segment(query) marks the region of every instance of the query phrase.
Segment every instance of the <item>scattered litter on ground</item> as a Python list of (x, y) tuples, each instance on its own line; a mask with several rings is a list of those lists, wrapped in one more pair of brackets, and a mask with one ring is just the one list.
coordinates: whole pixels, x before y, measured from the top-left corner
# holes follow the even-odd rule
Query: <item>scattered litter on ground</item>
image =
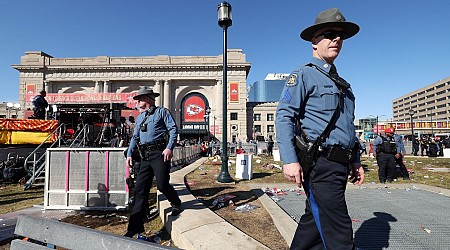
[(205, 168), (201, 166), (200, 165), (199, 170), (205, 170)]
[(281, 170), (282, 170), (282, 167), (280, 165), (276, 164), (271, 164), (267, 163), (263, 165), (262, 164), (262, 168), (266, 169), (267, 170), (273, 169), (275, 168)]
[(420, 226), (422, 230), (430, 234), (431, 232), (431, 230), (423, 225)]
[(430, 178), (428, 177), (430, 176), (427, 175), (423, 176), (423, 178)]
[(278, 196), (270, 196), (271, 198), (274, 202), (278, 202), (283, 200), (283, 198)]
[(257, 164), (261, 163), (261, 161), (262, 160), (258, 159), (255, 161)]
[(257, 206), (248, 204), (243, 204), (245, 205), (241, 205), (235, 208), (235, 211), (242, 212), (248, 212), (260, 207)]
[[(223, 203), (228, 201), (236, 197), (236, 196), (228, 194), (222, 194), (224, 195), (220, 195), (215, 198), (212, 203), (213, 207), (217, 206), (215, 205), (219, 206), (219, 203)], [(221, 205), (223, 206), (217, 207), (219, 208), (224, 206), (225, 204)]]
[(188, 181), (186, 184), (189, 186), (193, 186), (197, 184), (195, 181)]

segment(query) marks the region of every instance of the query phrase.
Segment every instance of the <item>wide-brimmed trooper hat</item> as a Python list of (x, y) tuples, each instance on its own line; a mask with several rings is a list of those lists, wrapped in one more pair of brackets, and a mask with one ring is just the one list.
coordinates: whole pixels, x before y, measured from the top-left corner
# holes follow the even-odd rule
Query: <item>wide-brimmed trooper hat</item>
[(160, 96), (160, 94), (155, 92), (154, 93), (152, 88), (143, 87), (138, 91), (137, 95), (133, 97), (134, 100), (138, 100), (141, 96), (147, 96), (154, 99), (155, 98), (159, 96)]
[(357, 24), (351, 22), (347, 22), (345, 18), (340, 11), (336, 8), (332, 8), (324, 11), (319, 14), (316, 19), (313, 25), (303, 30), (300, 35), (301, 38), (307, 41), (311, 41), (314, 36), (316, 31), (323, 28), (328, 27), (340, 27), (344, 29), (347, 35), (346, 39), (351, 37), (358, 33), (360, 28)]

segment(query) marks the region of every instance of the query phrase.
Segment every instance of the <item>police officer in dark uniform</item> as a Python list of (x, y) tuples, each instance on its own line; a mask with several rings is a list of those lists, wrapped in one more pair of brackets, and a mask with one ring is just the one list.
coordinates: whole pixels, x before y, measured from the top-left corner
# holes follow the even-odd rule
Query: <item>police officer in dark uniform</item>
[(385, 136), (381, 135), (379, 136), (373, 141), (374, 155), (376, 158), (379, 169), (378, 173), (379, 179), (381, 183), (390, 182), (397, 178), (396, 171), (396, 165), (399, 165), (402, 175), (405, 180), (409, 179), (409, 175), (403, 162), (403, 157), (406, 152), (402, 139), (399, 135), (394, 134), (395, 131), (394, 128), (385, 128)]
[(395, 128), (391, 128), (394, 134), (394, 139), (396, 143), (397, 154), (395, 155), (396, 167), (396, 177), (401, 177), (405, 180), (409, 180), (410, 179), (409, 174), (406, 167), (404, 163), (404, 157), (406, 154), (406, 150), (403, 141), (402, 137), (396, 134), (395, 133)]
[[(300, 35), (302, 39), (312, 43), (312, 59), (309, 63), (299, 67), (290, 75), (283, 90), (277, 109), (276, 126), (277, 131), (276, 135), (283, 164), (283, 169), (286, 179), (296, 182), (299, 187), (304, 186), (307, 196), (305, 213), (301, 218), (291, 245), (291, 249), (354, 249), (352, 223), (348, 213), (345, 197), (345, 191), (350, 170), (355, 184), (361, 184), (364, 179), (364, 172), (357, 151), (359, 147), (353, 122), (354, 118), (355, 98), (348, 83), (338, 75), (334, 62), (342, 47), (344, 40), (353, 36), (360, 30), (358, 25), (347, 21), (339, 10), (334, 8), (321, 12), (316, 19), (315, 24), (302, 31)], [(316, 141), (330, 122), (337, 108), (338, 116), (326, 139), (312, 155), (316, 158), (311, 171), (304, 171), (306, 164), (301, 165), (297, 155), (295, 142), (298, 135), (304, 133), (309, 142)]]
[(420, 142), (418, 138), (416, 137), (414, 137), (413, 144), (413, 152), (414, 156), (418, 156), (419, 149), (420, 145)]
[(420, 142), (421, 152), (421, 156), (424, 156), (424, 152), (425, 150), (425, 155), (428, 155), (428, 138), (425, 136), (421, 138)]
[[(144, 220), (147, 214), (149, 193), (153, 178), (156, 177), (157, 187), (167, 198), (172, 206), (172, 216), (178, 215), (181, 211), (181, 201), (175, 189), (169, 183), (172, 152), (176, 144), (177, 134), (177, 126), (170, 112), (165, 108), (155, 106), (155, 98), (161, 95), (148, 88), (141, 88), (133, 99), (138, 100), (140, 108), (143, 110), (136, 120), (136, 126), (128, 149), (126, 163), (129, 168), (133, 163), (132, 155), (134, 150), (139, 150), (142, 158), (136, 181), (134, 194), (135, 196), (134, 205), (131, 211), (127, 232), (124, 236), (132, 237), (136, 234), (144, 233)], [(168, 140), (166, 138), (168, 133)]]

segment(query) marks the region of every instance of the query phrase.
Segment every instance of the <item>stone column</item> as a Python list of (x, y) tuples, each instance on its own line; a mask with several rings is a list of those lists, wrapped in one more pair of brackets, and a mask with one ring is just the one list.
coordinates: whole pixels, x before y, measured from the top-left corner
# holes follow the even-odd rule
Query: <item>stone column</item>
[(216, 83), (215, 87), (216, 92), (215, 105), (215, 110), (214, 114), (217, 118), (215, 121), (215, 125), (220, 128), (219, 131), (222, 131), (221, 134), (216, 133), (216, 138), (219, 138), (217, 139), (222, 140), (223, 136), (222, 118), (223, 111), (222, 108), (222, 90), (223, 92), (222, 85), (222, 80), (217, 80)]
[(50, 93), (50, 86), (48, 85), (50, 85), (48, 81), (44, 81), (44, 88), (43, 89), (48, 93)]
[(109, 93), (110, 91), (110, 81), (104, 81), (103, 84), (103, 92), (105, 93)]
[[(154, 92), (162, 94), (161, 91), (161, 87), (160, 80), (156, 80), (155, 83), (153, 90)], [(160, 96), (156, 98), (155, 104), (156, 106), (160, 106), (162, 105), (162, 101), (161, 101), (163, 97), (161, 94)]]
[(170, 103), (171, 103), (170, 96), (170, 84), (171, 80), (165, 80), (164, 83), (164, 91), (163, 106), (169, 110), (171, 110)]
[(94, 93), (100, 93), (100, 81), (95, 81)]

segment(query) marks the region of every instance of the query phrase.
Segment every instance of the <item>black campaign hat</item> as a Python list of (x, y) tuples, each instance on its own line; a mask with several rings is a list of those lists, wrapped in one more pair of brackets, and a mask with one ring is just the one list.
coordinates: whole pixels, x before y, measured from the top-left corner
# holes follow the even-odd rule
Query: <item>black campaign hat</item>
[(156, 98), (156, 97), (160, 96), (160, 94), (155, 92), (153, 92), (153, 89), (145, 87), (143, 87), (138, 91), (137, 95), (133, 97), (134, 100), (138, 100), (140, 96), (147, 96), (152, 98)]
[(357, 24), (351, 22), (347, 22), (345, 18), (340, 11), (336, 8), (332, 8), (321, 12), (317, 17), (313, 25), (303, 30), (300, 35), (301, 38), (307, 41), (311, 41), (314, 36), (314, 33), (318, 30), (322, 28), (329, 27), (342, 27), (347, 34), (347, 38), (351, 37), (358, 33), (360, 28)]

